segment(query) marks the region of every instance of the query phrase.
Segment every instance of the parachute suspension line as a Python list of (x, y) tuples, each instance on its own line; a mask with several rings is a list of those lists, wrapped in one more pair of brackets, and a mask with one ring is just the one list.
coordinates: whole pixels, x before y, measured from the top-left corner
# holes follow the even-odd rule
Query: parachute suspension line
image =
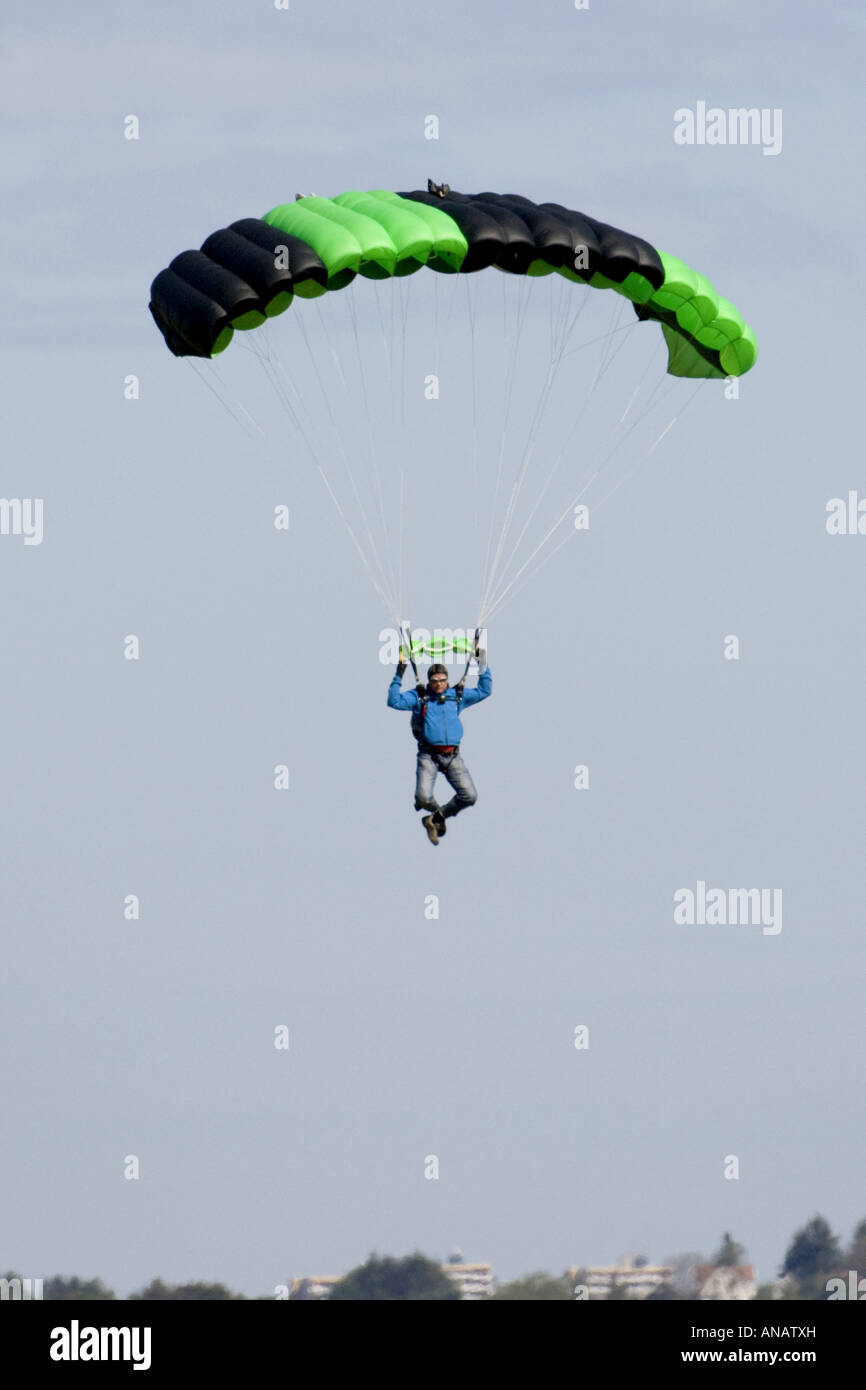
[[(303, 409), (303, 403), (277, 352), (272, 353), (270, 340), (266, 339), (268, 347), (267, 358), (261, 358), (269, 377), (306, 444), (314, 464), (357, 551), (375, 591), (387, 608), (394, 611), (393, 598), (388, 592), (384, 574), (357, 490), (343, 450), (339, 434), (335, 429), (338, 447), (348, 472), (355, 496), (371, 542), (371, 556), (379, 570), (377, 575), (340, 502), (316, 450), (301, 422), (298, 412), (292, 407), (289, 392), (295, 396), (298, 410)], [(313, 361), (318, 375), (318, 369), (307, 342), (309, 356)]]
[[(566, 336), (566, 325), (568, 321), (570, 306), (568, 293), (560, 293), (558, 299), (552, 284), (548, 283), (549, 297), (549, 354), (551, 359), (555, 356), (557, 344)], [(579, 306), (574, 316), (575, 321), (583, 311), (588, 298), (587, 294), (578, 295)], [(558, 289), (563, 290), (567, 288), (559, 284)]]
[(318, 462), (315, 450), (303, 426), (300, 418), (290, 398), (290, 383), (282, 380), (271, 355), (269, 342), (264, 336), (267, 330), (267, 325), (257, 337), (251, 349), (272, 386), (280, 402), (296, 430), (301, 436), (313, 462)]
[(506, 602), (508, 593), (515, 597), (532, 582), (544, 567), (572, 537), (573, 532), (566, 532), (557, 545), (548, 549), (536, 565), (523, 575), (522, 581), (518, 583), (519, 574), (495, 600), (488, 609), (484, 617), (484, 624), (488, 623), (491, 616)]
[[(490, 515), (482, 581), (482, 595), (486, 592), (489, 586), (490, 561), (497, 505), (501, 486), (506, 438), (509, 419), (513, 380), (516, 365), (521, 333), (526, 311), (525, 301), (521, 313), (521, 293), (523, 288), (521, 276), (517, 287), (518, 301), (515, 331), (510, 353), (506, 353), (505, 362), (503, 419), (494, 492), (490, 505)], [(508, 337), (506, 329), (505, 336), (506, 345)]]
[(624, 333), (627, 337), (640, 322), (637, 318), (633, 321), (629, 321), (614, 330), (610, 330), (573, 346), (564, 354), (567, 358), (594, 344), (605, 341), (615, 334)]
[(398, 541), (398, 601), (401, 606), (401, 611), (406, 611), (406, 597), (404, 589), (404, 516), (405, 503), (404, 474), (401, 466), (399, 482), (399, 508)]
[(334, 364), (343, 391), (348, 393), (348, 386), (343, 369), (342, 361), (338, 350), (331, 339), (327, 322), (322, 314), (321, 305), (317, 299), (314, 304), (320, 328), (330, 357)]
[[(682, 415), (689, 407), (700, 391), (707, 383), (707, 379), (701, 379), (697, 384), (694, 391), (690, 395), (681, 410), (670, 420), (665, 428), (648, 449), (645, 457), (651, 456), (659, 445)], [(635, 474), (643, 461), (641, 458), (630, 471), (624, 474), (594, 506), (595, 511), (605, 502), (627, 481)]]
[[(375, 559), (383, 586), (391, 596), (388, 605), (396, 611), (398, 604), (392, 565), (387, 539), (387, 528), (382, 520), (382, 544), (390, 562), (385, 564), (374, 530), (369, 509), (363, 506), (355, 474), (347, 459), (352, 447), (352, 440), (344, 440), (328, 394), (314, 358), (317, 376), (338, 445), (366, 531), (372, 555)], [(382, 502), (366, 387), (355, 323), (354, 301), (347, 294), (345, 301), (340, 296), (340, 302), (345, 304), (352, 321), (358, 358), (365, 413), (367, 420), (370, 459), (376, 483), (380, 514), (382, 509)], [(326, 318), (322, 313), (321, 304), (317, 301), (315, 306), (319, 322), (331, 356), (336, 363), (340, 381), (347, 395), (350, 390), (340, 353), (339, 344), (335, 347), (330, 334)]]
[(657, 358), (660, 352), (664, 350), (664, 344), (659, 344), (656, 349), (649, 357), (646, 367), (633, 391), (624, 411), (620, 418), (619, 424), (623, 424), (635, 400), (642, 389), (647, 377)]
[[(517, 586), (514, 592), (515, 595), (537, 576), (540, 571), (573, 536), (574, 532), (567, 532), (557, 545), (547, 552), (538, 565), (525, 576), (522, 583)], [(702, 378), (677, 416), (674, 416), (644, 456), (649, 457), (695, 398), (702, 387), (706, 385), (706, 380)], [(642, 457), (594, 506), (595, 512), (627, 481), (637, 472), (643, 461)], [(504, 593), (494, 606), (491, 613), (504, 601)]]
[[(502, 587), (517, 556), (526, 534), (547, 493), (565, 455), (566, 449), (580, 422), (599, 384), (628, 338), (620, 337), (618, 345), (611, 350), (611, 345), (620, 330), (617, 323), (624, 307), (621, 301), (613, 309), (610, 331), (599, 338), (605, 343), (605, 350), (596, 368), (592, 383), (578, 410), (570, 429), (548, 472), (506, 561), (501, 568), (498, 585)], [(563, 342), (557, 369), (563, 358), (576, 349), (565, 351), (567, 338)], [(641, 379), (642, 383), (654, 359), (652, 357)], [(638, 320), (626, 326), (631, 329), (637, 326)], [(568, 331), (569, 337), (576, 321), (576, 317)], [(582, 307), (587, 303), (588, 295), (582, 299)]]
[(485, 586), (489, 567), (497, 505), (502, 477), (505, 444), (512, 393), (513, 376), (516, 365), (520, 324), (519, 303), (520, 283), (517, 288), (518, 300), (518, 309), (512, 320), (515, 326), (513, 341), (509, 344), (509, 322), (507, 314), (507, 277), (503, 274), (502, 282), (503, 296), (503, 343), (507, 350), (503, 358), (503, 389), (502, 429), (500, 439), (494, 490), (490, 503), (488, 534), (482, 578), (482, 590)]
[[(566, 450), (588, 407), (594, 392), (601, 379), (601, 374), (597, 372), (592, 386), (582, 401), (572, 424), (536, 497), (522, 528), (502, 569), (501, 580), (504, 581), (523, 541), (524, 537), (540, 507), (566, 454)], [(621, 418), (620, 423), (624, 422), (626, 416), (649, 371), (657, 357), (657, 352), (652, 352), (648, 364)], [(614, 357), (609, 357), (605, 372), (609, 367)], [(637, 320), (633, 326), (637, 326)]]
[[(283, 408), (306, 447), (313, 465), (318, 469), (320, 462), (315, 446), (310, 437), (310, 433), (301, 419), (301, 403), (293, 384), (278, 359), (273, 353), (270, 339), (267, 335), (270, 325), (265, 325), (256, 336), (252, 350)], [(293, 394), (295, 398), (295, 405), (291, 400)]]
[[(396, 433), (398, 406), (398, 397), (395, 389), (393, 341), (395, 296), (392, 287), (388, 285), (390, 293), (388, 297), (389, 308), (387, 330), (383, 314), (379, 312), (386, 354), (387, 368), (387, 387), (391, 410), (392, 433)], [(403, 450), (400, 449), (397, 502), (397, 553), (396, 557), (397, 577), (396, 598), (400, 611), (405, 611), (403, 587), (404, 583), (404, 470)], [(377, 303), (381, 303), (381, 285), (378, 281), (374, 283)]]
[(434, 370), (438, 380), (440, 373), (440, 347), (439, 324), (440, 300), (439, 288), (440, 284), (440, 276), (435, 274), (434, 281), (433, 306), (433, 328), (434, 350)]
[[(407, 596), (404, 590), (405, 582), (405, 540), (405, 466), (406, 444), (405, 430), (406, 424), (406, 344), (407, 332), (409, 287), (404, 278), (398, 278), (397, 285), (401, 342), (400, 343), (400, 389), (399, 396), (400, 436), (398, 440), (398, 448), (400, 456), (399, 473), (399, 597), (402, 611), (406, 611)], [(392, 306), (395, 301), (392, 295)]]
[(497, 572), (503, 549), (514, 520), (515, 510), (534, 456), (542, 422), (569, 339), (586, 306), (588, 295), (580, 296), (573, 311), (574, 301), (566, 293), (561, 296), (558, 312), (555, 311), (555, 294), (551, 294), (549, 323), (550, 335), (550, 358), (546, 378), (536, 403), (524, 446), (516, 479), (492, 564), (488, 572), (484, 601), (488, 599), (495, 586)]
[(397, 339), (395, 317), (399, 324), (400, 341), (399, 360), (399, 389), (396, 380), (396, 366), (392, 369), (390, 380), (394, 426), (399, 456), (398, 485), (396, 502), (398, 514), (397, 567), (397, 592), (400, 611), (406, 612), (405, 571), (406, 505), (405, 464), (407, 450), (405, 434), (406, 416), (406, 345), (409, 304), (407, 277), (396, 278), (396, 286), (389, 286), (390, 309), (389, 332), (389, 351), (393, 354)]
[(401, 320), (401, 362), (402, 366), (401, 389), (401, 424), (405, 428), (406, 418), (405, 414), (406, 388), (405, 372), (406, 368), (406, 348), (410, 303), (411, 287), (413, 276), (398, 278), (400, 316)]
[(297, 394), (280, 361), (273, 354), (268, 332), (270, 325), (266, 325), (254, 336), (255, 340), (249, 349), (258, 360), (277, 397), (302, 440), (310, 457), (310, 462), (319, 474), (333, 502), (375, 591), (385, 605), (389, 607), (388, 600), (351, 525), (348, 520), (321, 465), (315, 448), (290, 398), (290, 392)]
[(562, 295), (562, 312), (556, 318), (553, 312), (553, 298), (550, 302), (550, 358), (545, 383), (539, 394), (532, 417), (512, 494), (493, 562), (488, 574), (488, 595), (495, 583), (495, 577), (503, 547), (513, 523), (514, 511), (534, 455), (539, 432), (562, 358), (571, 334), (587, 304), (588, 296), (581, 296), (577, 303), (577, 309), (571, 314), (571, 301), (567, 295)]
[[(518, 326), (510, 350), (503, 355), (502, 416), (502, 431), (500, 439), (498, 460), (494, 491), (490, 503), (488, 533), (481, 579), (481, 595), (479, 612), (483, 609), (485, 593), (488, 587), (497, 505), (502, 476), (505, 442), (511, 398), (511, 388), (516, 364), (520, 322), (519, 307), (519, 283), (518, 288), (518, 310), (511, 320)], [(508, 285), (508, 277), (503, 273), (501, 282), (502, 286), (503, 343), (507, 350), (509, 346)]]
[(362, 352), (358, 331), (357, 315), (354, 296), (346, 295), (358, 363), (358, 368), (362, 389), (367, 427), (369, 455), (374, 479), (384, 546), (391, 591), (394, 595), (394, 605), (399, 605), (399, 595), (396, 590), (397, 582), (393, 566), (393, 557), (385, 511), (379, 463), (371, 412)]
[(472, 405), (472, 463), (473, 485), (473, 530), (477, 537), (479, 529), (479, 480), (478, 457), (477, 416), (476, 346), (475, 333), (476, 307), (473, 300), (470, 276), (466, 278), (467, 308), (470, 329), (471, 397)]
[(330, 496), (340, 516), (344, 522), (374, 588), (384, 605), (392, 613), (395, 623), (399, 623), (399, 617), (393, 605), (393, 598), (386, 594), (376, 578), (364, 552), (341, 506), (321, 465), (317, 465), (319, 473)]
[[(557, 520), (538, 544), (507, 585), (502, 588), (485, 610), (483, 619), (486, 623), (494, 611), (500, 607), (505, 598), (550, 538), (557, 530), (601, 472), (609, 460), (619, 449), (633, 431), (649, 413), (659, 405), (674, 388), (674, 384), (668, 382), (668, 389), (657, 403), (653, 404), (653, 397), (657, 392), (661, 382), (657, 382), (641, 414), (610, 449), (600, 464), (584, 483)], [(533, 577), (541, 567), (574, 533), (568, 533), (554, 550), (526, 578)], [(647, 458), (668, 431), (677, 417), (676, 415), (647, 452)], [(689, 398), (687, 406), (697, 393), (697, 389)], [(617, 490), (615, 486), (607, 496)], [(639, 467), (639, 462), (631, 472)]]
[(381, 334), (386, 378), (390, 393), (392, 387), (392, 359), (390, 346), (387, 336), (381, 300), (381, 282), (374, 280), (374, 295)]
[[(572, 498), (562, 513), (542, 538), (509, 582), (503, 586), (485, 611), (484, 619), (485, 623), (493, 611), (500, 606), (505, 597), (513, 588), (519, 578), (528, 568), (535, 558), (573, 510), (592, 484), (596, 480), (605, 464), (636, 426), (638, 420), (609, 452), (601, 463), (582, 484), (579, 490)], [(538, 570), (530, 571), (530, 577)]]
[[(642, 412), (629, 428), (609, 450), (600, 464), (585, 480), (564, 511), (520, 567), (510, 582), (504, 585), (489, 606), (485, 613), (485, 621), (488, 619), (492, 610), (499, 607), (507, 594), (514, 586), (522, 574), (528, 569), (532, 562), (598, 477), (607, 463), (633, 431), (654, 407), (653, 398), (661, 383), (657, 382)], [(527, 577), (532, 577), (541, 566), (537, 566)]]
[[(244, 421), (229, 402), (228, 398), (222, 391), (217, 389), (198, 365), (195, 357), (189, 356), (183, 359), (188, 362), (199, 378), (248, 437), (254, 438)], [(250, 421), (260, 436), (266, 438), (266, 434), (242, 404), (239, 400), (236, 405)]]
[(452, 282), (447, 293), (447, 312), (443, 313), (443, 292), (440, 288), (441, 275), (436, 274), (434, 279), (433, 308), (433, 326), (435, 349), (435, 370), (437, 381), (441, 381), (441, 354), (454, 312), (462, 291), (459, 281), (465, 278), (466, 288), (467, 317), (470, 327), (470, 356), (472, 415), (472, 447), (474, 530), (477, 536), (479, 529), (480, 481), (477, 420), (478, 401), (477, 382), (477, 358), (475, 332), (477, 313), (476, 295), (472, 287), (472, 277), (457, 275), (448, 277)]
[[(395, 389), (394, 374), (394, 309), (396, 297), (393, 287), (389, 284), (388, 289), (389, 314), (387, 328), (382, 303), (382, 281), (373, 281), (384, 352), (387, 390), (391, 406), (393, 432), (396, 433), (398, 405), (398, 394)], [(397, 581), (396, 596), (400, 611), (405, 611), (403, 588), (404, 555), (403, 550), (404, 508), (404, 450), (400, 447), (397, 501), (398, 516), (397, 570)]]
[(406, 339), (408, 306), (404, 302), (404, 278), (400, 277), (397, 282), (396, 290), (400, 333), (400, 387), (399, 392), (400, 422), (401, 428), (405, 429), (406, 372)]
[[(396, 511), (396, 556), (392, 556), (390, 563), (396, 569), (395, 593), (398, 610), (404, 613), (406, 608), (404, 596), (404, 466), (403, 450), (399, 438), (399, 420), (402, 416), (402, 384), (404, 372), (404, 362), (401, 357), (399, 368), (400, 382), (399, 389), (396, 379), (398, 367), (395, 352), (395, 318), (396, 288), (388, 283), (388, 314), (387, 329), (382, 315), (382, 327), (387, 345), (387, 387), (391, 423), (390, 436), (398, 438), (399, 465), (396, 492), (391, 502)], [(388, 539), (388, 527), (384, 526), (387, 548), (390, 556), (393, 548)], [(374, 283), (377, 302), (381, 293), (380, 281)], [(400, 631), (400, 618), (396, 623)], [(384, 419), (384, 408), (380, 415)]]
[(277, 358), (269, 334), (270, 325), (266, 324), (254, 337), (250, 348), (271, 382), (283, 407), (290, 417), (295, 427), (301, 434), (314, 460), (316, 460), (316, 452), (301, 422), (300, 413), (301, 402), (293, 383)]
[[(525, 575), (521, 583), (514, 582), (516, 586), (513, 591), (512, 598), (520, 593), (538, 574), (541, 570), (566, 543), (572, 536), (567, 532), (560, 542), (546, 553), (536, 566)], [(501, 596), (493, 602), (484, 615), (482, 625), (486, 624), (492, 616), (505, 601), (505, 591)]]
[(518, 470), (491, 567), (487, 579), (487, 585), (482, 602), (482, 607), (494, 587), (501, 555), (514, 519), (515, 509), (533, 459), (542, 422), (569, 339), (585, 308), (588, 296), (580, 296), (576, 309), (572, 313), (572, 302), (564, 295), (560, 298), (558, 314), (554, 311), (555, 295), (551, 295), (550, 305), (550, 358), (546, 377), (534, 409)]
[[(597, 363), (591, 387), (578, 410), (577, 414), (557, 456), (557, 464), (562, 458), (585, 413), (587, 407), (603, 376), (609, 368), (616, 354), (607, 356), (606, 361)], [(608, 333), (597, 336), (569, 350), (564, 356), (568, 356), (584, 347), (600, 341), (605, 342), (612, 340), (615, 335), (622, 334), (617, 351), (631, 338), (640, 322), (636, 319), (620, 327), (612, 328)], [(650, 356), (647, 367), (642, 375), (637, 389), (639, 389), (664, 346), (663, 342)], [(628, 413), (629, 405), (622, 418)]]
[[(269, 443), (267, 431), (262, 426), (240, 398), (236, 396), (233, 401), (237, 410), (252, 426), (259, 438), (267, 444)], [(229, 400), (229, 389), (221, 374), (220, 368), (217, 363), (212, 362), (213, 370), (217, 383), (226, 399)]]
[(625, 302), (621, 296), (616, 296), (612, 307), (611, 324), (605, 338), (596, 374), (596, 381), (604, 374), (618, 351), (626, 340), (626, 335), (621, 338), (615, 350), (613, 346), (614, 335), (621, 323)]
[[(389, 583), (351, 465), (349, 461), (337, 423), (334, 416), (329, 397), (320, 373), (317, 357), (310, 343), (303, 314), (298, 314), (295, 320), (299, 325), (307, 352), (307, 359), (311, 362), (316, 380), (325, 405), (325, 410), (334, 434), (337, 450), (342, 461), (366, 534), (371, 556), (378, 570), (381, 587), (386, 591), (392, 591)], [(393, 592), (387, 604), (389, 610), (396, 608)], [(324, 476), (324, 470), (318, 457), (316, 457), (317, 465)], [(333, 488), (327, 483), (329, 491), (335, 496)]]

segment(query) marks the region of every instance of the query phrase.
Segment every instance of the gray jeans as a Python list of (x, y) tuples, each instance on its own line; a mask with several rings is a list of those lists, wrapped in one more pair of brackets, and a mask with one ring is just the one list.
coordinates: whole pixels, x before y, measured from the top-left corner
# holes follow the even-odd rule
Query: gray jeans
[[(444, 818), (456, 816), (460, 811), (474, 804), (477, 799), (477, 793), (470, 775), (458, 751), (449, 755), (437, 753), (430, 748), (418, 749), (416, 769), (415, 809), (441, 813)], [(440, 771), (456, 793), (443, 808), (434, 798), (433, 790), (436, 777)]]

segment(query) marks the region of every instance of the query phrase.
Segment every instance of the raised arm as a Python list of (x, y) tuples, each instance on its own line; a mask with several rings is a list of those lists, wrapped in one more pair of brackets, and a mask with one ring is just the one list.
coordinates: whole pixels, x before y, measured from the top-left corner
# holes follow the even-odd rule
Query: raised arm
[(477, 703), (489, 697), (492, 692), (492, 675), (486, 664), (486, 656), (482, 653), (484, 657), (483, 665), (480, 663), (476, 687), (464, 690), (462, 701), (464, 707)]
[(403, 711), (412, 711), (419, 708), (420, 701), (416, 691), (401, 692), (402, 672), (395, 673), (389, 686), (387, 701), (388, 707)]

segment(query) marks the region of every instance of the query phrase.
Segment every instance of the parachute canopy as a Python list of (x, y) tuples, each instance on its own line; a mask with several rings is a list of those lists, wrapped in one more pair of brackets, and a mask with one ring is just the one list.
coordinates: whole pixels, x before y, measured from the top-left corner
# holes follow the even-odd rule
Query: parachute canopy
[(184, 251), (156, 276), (151, 287), (150, 311), (175, 356), (213, 357), (227, 348), (235, 329), (252, 330), (287, 309), (295, 296), (313, 298), (345, 287), (358, 275), (373, 279), (410, 275), (425, 267), (443, 274), (466, 273), (492, 266), (514, 275), (541, 276), (555, 273), (576, 283), (613, 290), (630, 300), (638, 319), (659, 322), (668, 350), (667, 372), (672, 376), (700, 378), (738, 376), (749, 370), (757, 358), (757, 340), (733, 304), (719, 295), (703, 275), (641, 238), (554, 203), (537, 204), (519, 195), (486, 192), (468, 196), (430, 183), (426, 192), (350, 191), (330, 199), (312, 195), (276, 206), (261, 219), (245, 218), (211, 234), (198, 250)]

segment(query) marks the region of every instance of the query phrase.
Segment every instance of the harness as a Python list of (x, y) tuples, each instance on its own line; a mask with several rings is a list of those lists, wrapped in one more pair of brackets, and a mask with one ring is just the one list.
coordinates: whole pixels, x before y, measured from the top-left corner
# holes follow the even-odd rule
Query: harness
[(422, 698), (419, 707), (412, 712), (411, 719), (411, 725), (412, 733), (419, 745), (423, 744), (424, 740), (424, 727), (428, 701), (426, 695)]
[[(425, 745), (424, 728), (429, 700), (426, 693), (421, 697), (419, 707), (411, 713), (411, 727), (413, 735), (420, 746)], [(463, 693), (463, 681), (454, 687), (457, 695), (456, 707), (457, 716), (459, 719)]]

